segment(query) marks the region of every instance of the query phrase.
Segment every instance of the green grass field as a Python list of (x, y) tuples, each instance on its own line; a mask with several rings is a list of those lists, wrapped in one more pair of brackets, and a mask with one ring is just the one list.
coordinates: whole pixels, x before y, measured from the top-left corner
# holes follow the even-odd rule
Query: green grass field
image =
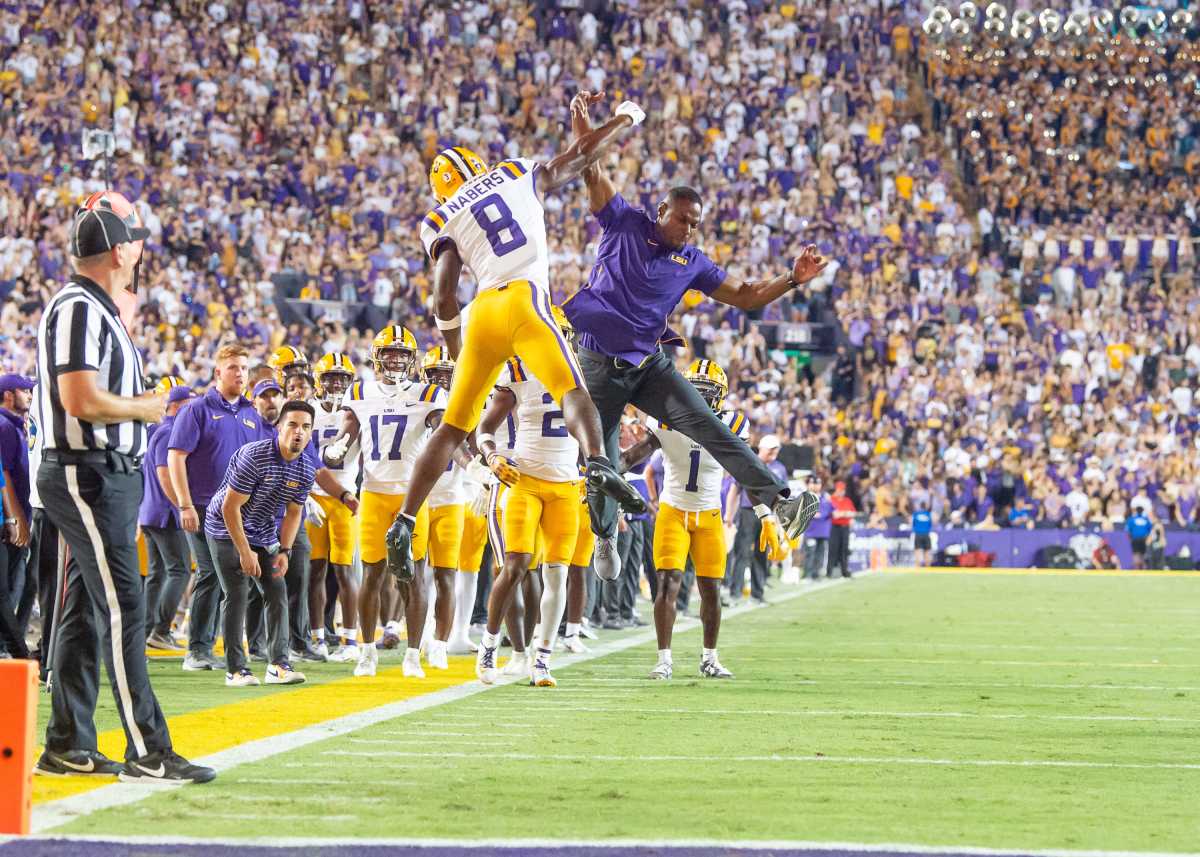
[[(722, 683), (695, 678), (699, 631), (676, 635), (676, 679), (658, 684), (644, 678), (655, 659), (652, 641), (560, 670), (558, 689), (497, 688), (227, 770), (212, 785), (157, 792), (134, 804), (94, 812), (59, 832), (238, 837), (378, 837), (779, 840), (1146, 851), (1191, 851), (1200, 843), (1200, 640), (1200, 577), (875, 574), (730, 618), (723, 629), (721, 655), (738, 679)], [(153, 677), (168, 714), (229, 702), (218, 682), (196, 683), (170, 663), (155, 663)], [(308, 671), (316, 678), (344, 677), (346, 670), (331, 665)], [(101, 729), (114, 725), (111, 698), (104, 689)]]

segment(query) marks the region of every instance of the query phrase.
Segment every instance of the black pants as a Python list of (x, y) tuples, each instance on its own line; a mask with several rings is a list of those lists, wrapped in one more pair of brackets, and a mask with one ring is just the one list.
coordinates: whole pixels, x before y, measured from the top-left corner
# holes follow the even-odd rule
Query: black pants
[(819, 579), (825, 571), (829, 544), (829, 538), (810, 537), (804, 540), (804, 577), (810, 579)]
[(31, 528), (30, 561), (31, 572), (37, 577), (37, 598), (42, 617), (42, 629), (38, 649), (41, 679), (45, 682), (50, 666), (50, 656), (54, 630), (61, 607), (61, 596), (59, 582), (63, 575), (63, 565), (67, 560), (65, 545), (57, 528), (43, 508), (34, 508)]
[(227, 668), (227, 672), (234, 673), (247, 666), (246, 655), (242, 645), (247, 605), (247, 594), (251, 586), (261, 591), (266, 606), (268, 649), (266, 653), (269, 663), (279, 663), (287, 660), (286, 651), (288, 624), (286, 585), (283, 578), (274, 578), (273, 557), (262, 547), (252, 547), (259, 561), (260, 577), (251, 579), (241, 571), (240, 559), (232, 540), (208, 538), (208, 543), (212, 560), (225, 596), (225, 606), (223, 628)]
[(191, 567), (191, 552), (185, 532), (176, 526), (160, 528), (145, 526), (143, 530), (147, 546), (146, 611), (146, 636), (155, 633), (169, 635), (171, 624), (186, 588)]
[(126, 760), (171, 748), (167, 725), (148, 679), (145, 652), (145, 612), (135, 534), (144, 481), (139, 470), (115, 464), (64, 464), (47, 458), (40, 466), (37, 485), (45, 510), (62, 535), (69, 550), (64, 599), (55, 636), (50, 720), (46, 732), (46, 749), (59, 752), (75, 749), (97, 750), (94, 715), (99, 687), (99, 657), (103, 657), (127, 741)]
[(833, 525), (831, 529), (831, 534), (829, 544), (829, 556), (827, 576), (832, 578), (838, 574), (842, 576), (851, 576), (848, 568), (849, 554), (849, 527)]
[(212, 654), (215, 641), (222, 591), (205, 534), (206, 507), (196, 504), (196, 509), (199, 519), (199, 527), (197, 533), (188, 533), (188, 538), (196, 564), (196, 575), (193, 588), (189, 622), (189, 652), (193, 654)]
[(486, 624), (487, 618), (487, 607), (493, 580), (494, 556), (490, 542), (485, 546), (478, 575), (475, 603), (473, 607), (471, 619), (472, 625)]
[(621, 617), (630, 620), (634, 615), (642, 558), (642, 546), (644, 535), (639, 521), (629, 521), (627, 529), (617, 533), (617, 544), (622, 572), (616, 580), (604, 581), (604, 605), (607, 617)]
[[(4, 615), (0, 622), (0, 626), (5, 626), (11, 629), (11, 636), (24, 638), (28, 615), (22, 620), (20, 609), (26, 586), (26, 569), (28, 554), (28, 548), (0, 541), (0, 615)], [(14, 653), (27, 654), (23, 641), (19, 648), (14, 648)]]
[[(579, 357), (589, 392), (599, 412), (607, 455), (615, 464), (620, 458), (619, 438), (620, 418), (628, 404), (669, 425), (702, 445), (757, 503), (772, 504), (779, 495), (787, 496), (788, 489), (766, 466), (745, 442), (735, 436), (660, 349), (641, 366), (634, 366), (580, 348)], [(610, 498), (604, 497), (599, 511), (593, 510), (593, 524), (599, 536), (610, 537), (616, 525), (617, 504)]]
[(746, 569), (750, 568), (751, 588), (751, 596), (757, 599), (764, 598), (764, 590), (768, 569), (766, 554), (757, 548), (762, 525), (752, 508), (741, 508), (738, 515), (737, 530), (726, 576), (732, 597), (738, 598), (742, 596)]
[(288, 645), (292, 650), (303, 651), (311, 646), (310, 639), (308, 593), (310, 578), (310, 560), (311, 548), (303, 521), (297, 533), (289, 559), (289, 564), (285, 580), (287, 595), (289, 623)]

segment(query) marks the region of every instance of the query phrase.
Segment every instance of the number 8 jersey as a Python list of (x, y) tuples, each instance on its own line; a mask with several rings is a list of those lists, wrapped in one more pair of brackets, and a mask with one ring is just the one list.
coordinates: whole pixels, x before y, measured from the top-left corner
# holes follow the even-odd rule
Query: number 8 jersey
[(430, 434), (426, 421), (430, 413), (446, 409), (447, 393), (436, 385), (411, 383), (394, 386), (360, 382), (353, 385), (342, 407), (353, 412), (359, 423), (359, 441), (362, 452), (363, 490), (381, 494), (406, 494), (415, 460)]
[(515, 450), (511, 454), (521, 472), (549, 482), (573, 482), (579, 480), (579, 445), (566, 429), (562, 410), (542, 383), (526, 369), (517, 357), (507, 361), (496, 385), (510, 390), (516, 398), (517, 422)]
[[(660, 442), (664, 460), (664, 485), (660, 501), (682, 511), (697, 512), (723, 508), (720, 493), (724, 470), (710, 453), (687, 436), (651, 418), (648, 422), (648, 428)], [(735, 412), (727, 412), (719, 415), (736, 436), (745, 441), (749, 439), (749, 425), (744, 416)]]
[(479, 292), (502, 286), (515, 280), (529, 280), (538, 290), (549, 291), (549, 255), (544, 209), (535, 187), (535, 162), (524, 159), (502, 161), (488, 173), (478, 176), (460, 187), (454, 194), (424, 217), (421, 228), (422, 242), (430, 257), (436, 259), (438, 245), (448, 240), (455, 244), (464, 263), (474, 274)]

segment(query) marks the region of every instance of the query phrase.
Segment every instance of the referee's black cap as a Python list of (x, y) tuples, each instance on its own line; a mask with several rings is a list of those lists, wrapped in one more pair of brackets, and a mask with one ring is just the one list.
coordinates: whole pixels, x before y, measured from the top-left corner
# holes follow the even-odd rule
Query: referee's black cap
[(119, 244), (144, 240), (150, 236), (150, 231), (142, 225), (137, 211), (126, 197), (112, 189), (91, 194), (76, 212), (71, 228), (70, 251), (75, 258), (82, 258), (106, 252)]

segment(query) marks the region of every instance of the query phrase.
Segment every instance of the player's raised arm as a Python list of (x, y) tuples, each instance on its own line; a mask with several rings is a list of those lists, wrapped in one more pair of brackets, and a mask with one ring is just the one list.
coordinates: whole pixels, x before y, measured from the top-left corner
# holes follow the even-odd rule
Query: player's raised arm
[[(581, 174), (589, 195), (589, 208), (592, 213), (599, 213), (617, 193), (615, 186), (598, 160), (597, 161), (586, 166)], [(604, 93), (591, 93), (585, 90), (577, 94), (572, 100), (570, 108), (572, 129), (573, 136), (578, 139), (592, 130), (592, 126), (589, 109), (591, 104), (596, 103), (603, 97)]]
[(573, 141), (568, 148), (544, 165), (540, 166), (538, 172), (538, 185), (543, 190), (552, 190), (564, 185), (580, 174), (584, 169), (598, 160), (612, 141), (626, 128), (634, 126), (642, 122), (646, 115), (634, 102), (626, 101), (619, 105), (612, 118), (597, 128), (588, 131)]

